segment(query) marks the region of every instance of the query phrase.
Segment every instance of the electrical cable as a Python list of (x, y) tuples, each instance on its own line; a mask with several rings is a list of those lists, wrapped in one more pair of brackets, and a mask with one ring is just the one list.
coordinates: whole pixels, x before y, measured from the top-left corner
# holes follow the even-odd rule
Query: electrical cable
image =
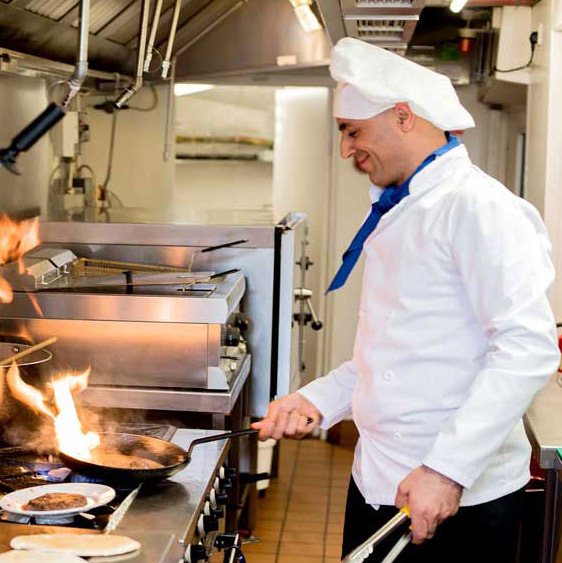
[[(107, 188), (109, 184), (111, 177), (113, 161), (114, 146), (115, 142), (116, 131), (117, 115), (118, 111), (115, 109), (112, 115), (112, 121), (110, 139), (108, 161), (106, 176), (102, 188), (103, 192), (107, 193)], [(119, 72), (115, 74), (116, 81), (115, 90), (119, 92), (120, 77)]]
[(131, 105), (127, 106), (127, 109), (135, 111), (144, 112), (148, 112), (153, 111), (157, 107), (159, 102), (158, 93), (154, 85), (149, 85), (153, 95), (153, 99), (152, 104), (148, 107), (144, 108), (140, 107), (132, 106)]
[(491, 72), (506, 73), (522, 70), (527, 68), (531, 66), (533, 62), (535, 51), (536, 46), (538, 42), (538, 32), (532, 32), (529, 39), (531, 46), (531, 53), (530, 58), (527, 64), (517, 67), (509, 69), (499, 69), (494, 66)]

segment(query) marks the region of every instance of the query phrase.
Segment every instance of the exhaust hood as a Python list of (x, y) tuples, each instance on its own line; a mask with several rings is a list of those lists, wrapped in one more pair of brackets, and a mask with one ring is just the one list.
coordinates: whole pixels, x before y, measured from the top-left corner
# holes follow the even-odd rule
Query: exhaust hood
[[(327, 77), (326, 67), (331, 45), (344, 36), (356, 37), (397, 51), (403, 51), (412, 35), (425, 0), (318, 0), (310, 5), (323, 25), (322, 29), (308, 33), (301, 27), (290, 0), (179, 0), (180, 8), (173, 53), (176, 58), (176, 79), (190, 80), (252, 75), (271, 76), (295, 75), (304, 77), (317, 75)], [(0, 0), (0, 51), (13, 51), (69, 64), (74, 61), (79, 8), (79, 0)], [(91, 69), (131, 76), (135, 74), (140, 15), (143, 4), (142, 0), (91, 0), (89, 55)], [(152, 64), (156, 67), (166, 52), (168, 37), (177, 4), (176, 0), (153, 0), (150, 4), (152, 22), (155, 8), (160, 10), (159, 24), (153, 43)], [(158, 79), (161, 74), (148, 72), (145, 79)]]

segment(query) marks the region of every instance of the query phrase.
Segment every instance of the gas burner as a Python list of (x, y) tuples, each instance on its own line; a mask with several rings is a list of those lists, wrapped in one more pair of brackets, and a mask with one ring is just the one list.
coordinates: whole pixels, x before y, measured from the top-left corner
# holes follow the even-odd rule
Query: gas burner
[(24, 524), (34, 523), (38, 525), (51, 525), (56, 526), (74, 523), (75, 515), (50, 517), (44, 516), (30, 516), (17, 514), (5, 511), (2, 511), (0, 518), (1, 521)]

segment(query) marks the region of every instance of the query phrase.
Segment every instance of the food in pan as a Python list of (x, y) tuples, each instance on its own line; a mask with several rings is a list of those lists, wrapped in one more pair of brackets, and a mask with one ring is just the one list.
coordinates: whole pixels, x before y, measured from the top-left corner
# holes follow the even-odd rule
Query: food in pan
[(40, 562), (44, 563), (43, 552), (62, 554), (71, 554), (84, 557), (108, 556), (120, 555), (138, 550), (141, 546), (139, 542), (125, 536), (105, 534), (39, 534), (13, 537), (9, 545), (14, 549), (23, 549), (38, 552), (42, 552)]
[(86, 560), (70, 554), (52, 553), (38, 553), (37, 551), (17, 550), (13, 550), (0, 554), (0, 563), (37, 563), (38, 559), (42, 563), (86, 563)]
[(42, 511), (63, 510), (73, 508), (85, 507), (88, 503), (88, 499), (84, 495), (71, 493), (48, 493), (32, 499), (22, 506), (22, 510), (35, 511)]
[(127, 455), (114, 452), (107, 452), (94, 450), (92, 458), (93, 463), (107, 467), (123, 469), (139, 469), (143, 470), (150, 469), (160, 469), (164, 467), (164, 465), (153, 460), (134, 455)]

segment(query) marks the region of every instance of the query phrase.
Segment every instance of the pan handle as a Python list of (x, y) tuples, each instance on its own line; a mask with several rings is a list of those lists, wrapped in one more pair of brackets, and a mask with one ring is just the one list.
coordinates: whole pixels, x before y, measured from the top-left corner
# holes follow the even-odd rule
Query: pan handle
[(193, 450), (195, 446), (201, 444), (211, 442), (243, 436), (247, 435), (256, 434), (260, 430), (250, 429), (243, 430), (228, 432), (202, 438), (196, 439), (191, 442), (187, 451), (187, 455), (188, 459), (191, 459)]

